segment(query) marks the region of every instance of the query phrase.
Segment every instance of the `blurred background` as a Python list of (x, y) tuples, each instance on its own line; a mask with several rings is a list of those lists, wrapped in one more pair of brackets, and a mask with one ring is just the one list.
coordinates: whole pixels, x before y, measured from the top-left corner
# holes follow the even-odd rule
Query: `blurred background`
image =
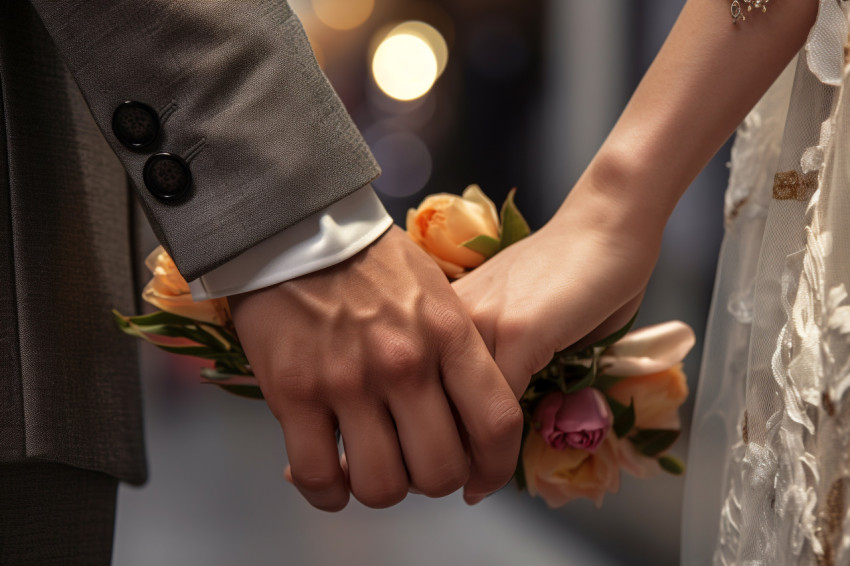
[[(511, 187), (518, 187), (517, 202), (534, 229), (542, 225), (562, 201), (607, 134), (671, 28), (684, 0), (289, 0), (303, 22), (320, 63), (370, 145), (384, 171), (374, 185), (397, 222), (429, 192), (458, 192), (476, 182), (499, 204)], [(556, 511), (510, 486), (475, 507), (467, 508), (458, 494), (436, 501), (413, 495), (392, 510), (372, 511), (353, 501), (343, 512), (332, 515), (313, 510), (282, 477), (286, 460), (279, 426), (262, 403), (233, 397), (215, 388), (198, 384), (196, 365), (142, 346), (150, 480), (143, 488), (121, 487), (114, 563), (120, 565), (324, 565), (344, 563), (350, 566), (429, 565), (677, 565), (683, 479), (667, 476), (640, 482), (624, 475), (620, 493), (607, 496), (602, 510), (583, 500)], [(727, 176), (728, 147), (719, 153), (683, 198), (667, 228), (664, 247), (638, 320), (639, 326), (676, 318), (690, 323), (698, 334), (697, 346), (685, 362), (691, 386), (695, 392), (704, 329), (722, 230), (722, 204)], [(673, 452), (684, 459), (688, 446), (686, 432)], [(687, 432), (693, 405), (692, 398), (681, 414)]]

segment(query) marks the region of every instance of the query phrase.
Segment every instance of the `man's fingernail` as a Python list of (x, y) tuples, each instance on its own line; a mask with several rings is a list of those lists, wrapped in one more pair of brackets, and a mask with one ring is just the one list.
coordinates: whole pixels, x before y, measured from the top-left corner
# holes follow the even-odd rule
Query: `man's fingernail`
[(464, 499), (467, 504), (471, 506), (479, 503), (487, 496), (478, 494), (465, 494)]

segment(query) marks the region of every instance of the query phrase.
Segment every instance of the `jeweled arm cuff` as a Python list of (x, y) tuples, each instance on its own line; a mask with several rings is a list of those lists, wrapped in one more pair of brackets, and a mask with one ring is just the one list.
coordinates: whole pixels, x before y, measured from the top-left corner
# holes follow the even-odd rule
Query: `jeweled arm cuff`
[(753, 11), (753, 9), (760, 10), (763, 12), (767, 12), (767, 5), (770, 0), (733, 0), (730, 7), (731, 15), (733, 19), (733, 23), (737, 23), (740, 20), (745, 22), (747, 18), (745, 12), (749, 13)]

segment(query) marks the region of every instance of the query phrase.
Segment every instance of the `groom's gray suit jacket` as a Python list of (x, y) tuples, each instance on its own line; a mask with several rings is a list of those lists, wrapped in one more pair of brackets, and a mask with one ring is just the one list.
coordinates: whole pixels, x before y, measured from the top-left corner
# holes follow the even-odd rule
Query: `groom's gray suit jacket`
[(1, 0), (0, 5), (0, 395), (0, 463), (37, 460), (55, 462), (104, 472), (134, 483), (146, 478), (135, 341), (120, 334), (111, 320), (110, 309), (133, 311), (130, 212), (132, 187), (156, 233), (187, 279), (194, 279), (250, 247), (370, 182), (378, 173), (377, 164), (317, 65), (300, 23), (284, 0)]

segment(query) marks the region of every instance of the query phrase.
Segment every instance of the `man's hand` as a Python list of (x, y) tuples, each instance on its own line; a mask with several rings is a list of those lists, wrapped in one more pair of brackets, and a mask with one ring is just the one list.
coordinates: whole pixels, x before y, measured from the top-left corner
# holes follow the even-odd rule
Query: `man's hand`
[[(472, 502), (501, 487), (511, 478), (517, 459), (523, 424), (519, 405), (472, 323), (442, 272), (400, 229), (394, 227), (371, 246), (345, 262), (322, 271), (230, 299), (234, 323), (267, 402), (283, 428), (293, 483), (313, 506), (333, 512), (346, 506), (350, 492), (368, 507), (386, 507), (401, 501), (411, 488), (433, 498), (446, 495), (465, 485), (467, 501)], [(341, 466), (335, 435), (338, 428), (342, 435), (347, 466)]]

